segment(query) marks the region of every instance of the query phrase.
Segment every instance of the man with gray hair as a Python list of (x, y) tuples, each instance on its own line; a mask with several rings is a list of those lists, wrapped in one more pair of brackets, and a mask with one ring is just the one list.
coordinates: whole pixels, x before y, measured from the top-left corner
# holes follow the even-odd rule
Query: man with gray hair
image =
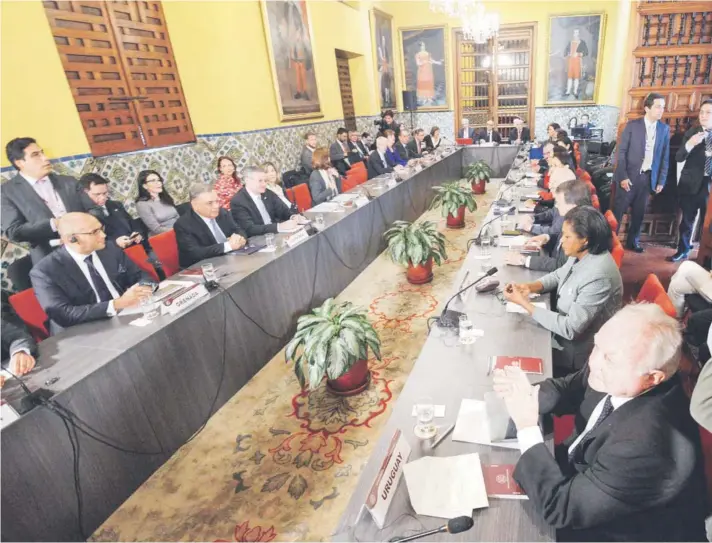
[(384, 174), (393, 172), (396, 166), (396, 164), (390, 159), (386, 153), (388, 146), (388, 141), (386, 137), (378, 137), (376, 141), (376, 150), (370, 154), (367, 165), (368, 177), (370, 179)]
[(195, 263), (205, 259), (225, 254), (242, 248), (246, 244), (247, 235), (235, 222), (229, 212), (221, 207), (216, 193), (211, 185), (200, 183), (194, 183), (189, 187), (191, 208), (178, 219), (174, 225), (179, 254), (179, 263), (182, 268), (188, 267)]
[(475, 128), (470, 128), (469, 123), (469, 119), (463, 118), (461, 122), (462, 128), (458, 132), (457, 137), (461, 139), (468, 139), (475, 140)]
[[(516, 426), (521, 455), (514, 472), (514, 477), (545, 521), (558, 529), (557, 540), (574, 541), (704, 541), (704, 522), (706, 497), (698, 428), (689, 414), (689, 402), (677, 374), (682, 340), (678, 323), (655, 304), (632, 304), (623, 308), (604, 325), (595, 336), (595, 346), (587, 366), (578, 372), (560, 379), (548, 379), (533, 387), (520, 369), (496, 370), (493, 389), (503, 400)], [(575, 415), (575, 433), (553, 455), (545, 444), (538, 423), (540, 414)]]

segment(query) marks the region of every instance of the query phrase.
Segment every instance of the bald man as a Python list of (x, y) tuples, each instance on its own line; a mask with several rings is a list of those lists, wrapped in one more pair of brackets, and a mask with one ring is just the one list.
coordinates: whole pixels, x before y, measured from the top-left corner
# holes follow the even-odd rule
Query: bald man
[(85, 213), (68, 213), (59, 219), (57, 225), (62, 247), (44, 258), (32, 269), (30, 276), (37, 298), (50, 319), (50, 333), (55, 334), (65, 328), (86, 322), (113, 317), (123, 309), (138, 305), (142, 297), (152, 294), (151, 280), (114, 244), (106, 244), (106, 236), (102, 224), (92, 215)]

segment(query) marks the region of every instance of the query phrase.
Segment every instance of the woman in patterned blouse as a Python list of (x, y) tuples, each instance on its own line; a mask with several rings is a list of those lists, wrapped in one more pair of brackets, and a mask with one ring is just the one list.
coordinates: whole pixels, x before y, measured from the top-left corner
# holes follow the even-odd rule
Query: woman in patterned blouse
[(236, 174), (236, 166), (233, 160), (226, 156), (221, 156), (217, 160), (219, 176), (214, 184), (214, 188), (218, 196), (218, 199), (221, 207), (230, 211), (230, 202), (232, 198), (243, 186), (243, 184)]

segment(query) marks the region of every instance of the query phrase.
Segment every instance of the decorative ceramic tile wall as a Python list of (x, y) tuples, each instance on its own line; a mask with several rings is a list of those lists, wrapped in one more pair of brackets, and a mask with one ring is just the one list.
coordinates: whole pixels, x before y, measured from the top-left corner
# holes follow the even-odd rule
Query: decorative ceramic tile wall
[(396, 120), (412, 130), (414, 128), (423, 128), (428, 134), (433, 126), (437, 126), (440, 128), (441, 136), (454, 141), (455, 130), (454, 119), (454, 111), (440, 111), (436, 112), (414, 112), (412, 118), (411, 124), (411, 114), (407, 112), (398, 113)]
[(569, 132), (568, 125), (571, 118), (580, 119), (583, 114), (588, 114), (591, 122), (598, 128), (603, 128), (604, 132), (603, 135), (604, 141), (613, 141), (616, 137), (617, 125), (620, 112), (619, 108), (612, 106), (580, 106), (578, 107), (539, 107), (535, 108), (535, 116), (536, 138), (540, 140), (547, 140), (546, 129), (548, 124), (552, 122), (556, 122)]

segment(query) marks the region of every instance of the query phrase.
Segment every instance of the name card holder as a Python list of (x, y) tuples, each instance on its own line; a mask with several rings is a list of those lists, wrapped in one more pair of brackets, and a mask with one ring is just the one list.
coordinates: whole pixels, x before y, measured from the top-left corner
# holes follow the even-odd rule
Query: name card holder
[(209, 294), (203, 283), (195, 283), (195, 284), (178, 293), (176, 296), (171, 296), (165, 299), (161, 306), (161, 311), (162, 315), (175, 315), (194, 304), (201, 298), (205, 297)]
[(305, 229), (300, 229), (299, 231), (287, 237), (285, 241), (287, 245), (291, 248), (305, 240), (309, 237)]
[(382, 465), (367, 497), (365, 505), (379, 529), (383, 529), (386, 517), (400, 480), (403, 474), (403, 470), (411, 451), (410, 446), (400, 430), (395, 431)]

